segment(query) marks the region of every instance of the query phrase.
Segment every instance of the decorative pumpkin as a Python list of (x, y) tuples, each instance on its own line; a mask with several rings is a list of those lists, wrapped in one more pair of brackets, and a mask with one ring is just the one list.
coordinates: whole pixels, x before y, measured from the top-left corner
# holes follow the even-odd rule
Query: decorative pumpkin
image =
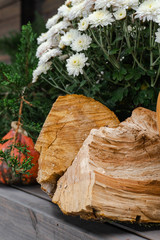
[[(28, 153), (27, 160), (30, 156), (34, 158), (32, 158), (31, 163), (35, 165), (27, 172), (31, 173), (29, 175), (25, 174), (19, 174), (15, 177), (12, 173), (12, 168), (8, 167), (7, 163), (0, 159), (0, 183), (7, 184), (20, 183), (25, 185), (30, 184), (36, 182), (37, 175), (38, 169), (38, 163), (39, 153), (35, 150), (34, 149), (34, 145), (33, 140), (29, 137), (27, 135), (27, 131), (23, 130), (21, 126), (19, 126), (17, 136), (15, 142), (15, 144), (19, 144), (22, 146), (26, 146), (26, 148), (29, 152)], [(14, 137), (16, 133), (17, 126), (17, 122), (12, 122), (11, 127), (12, 127), (10, 131), (2, 138), (2, 140), (6, 140), (6, 142), (2, 144), (0, 144), (0, 149), (4, 152), (9, 149), (10, 146), (14, 144)], [(11, 154), (12, 156), (16, 156), (19, 161), (20, 165), (22, 163), (26, 157), (25, 155), (16, 148), (13, 148), (13, 150)]]
[(159, 135), (160, 133), (160, 93), (159, 93), (157, 101), (157, 110), (156, 108), (157, 116), (157, 124), (159, 131)]

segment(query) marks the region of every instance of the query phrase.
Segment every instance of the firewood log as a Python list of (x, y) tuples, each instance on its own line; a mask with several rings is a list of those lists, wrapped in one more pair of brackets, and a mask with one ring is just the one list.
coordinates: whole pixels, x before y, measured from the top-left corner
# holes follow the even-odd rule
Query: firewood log
[(80, 95), (68, 95), (59, 97), (54, 104), (45, 122), (39, 137), (35, 146), (36, 150), (40, 152), (39, 164), (39, 168), (37, 181), (41, 184), (41, 188), (45, 191), (52, 197), (55, 190), (57, 180), (66, 170), (71, 164), (74, 159), (87, 136), (92, 128), (99, 128), (103, 126), (107, 126), (114, 127), (118, 126), (119, 122), (118, 117), (105, 106), (99, 102), (87, 97)]
[(117, 128), (102, 127), (99, 129), (93, 129), (83, 144), (72, 164), (65, 173), (59, 180), (57, 184), (57, 188), (52, 200), (54, 203), (58, 204), (64, 214), (78, 215), (86, 219), (108, 219), (122, 221), (160, 222), (160, 138), (157, 127), (156, 118), (156, 113), (152, 111), (142, 108), (138, 108), (133, 111), (132, 116), (125, 121), (119, 124)]
[(160, 133), (160, 93), (159, 93), (157, 101), (157, 106), (156, 110), (157, 116), (157, 123), (159, 131), (159, 135)]

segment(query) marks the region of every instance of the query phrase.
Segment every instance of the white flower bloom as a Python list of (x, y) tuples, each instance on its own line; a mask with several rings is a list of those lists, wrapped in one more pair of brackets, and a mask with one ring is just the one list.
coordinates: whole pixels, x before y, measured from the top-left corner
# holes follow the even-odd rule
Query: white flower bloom
[(56, 48), (52, 49), (50, 49), (46, 52), (39, 58), (39, 62), (38, 65), (41, 65), (47, 62), (48, 62), (48, 60), (54, 57), (59, 56), (63, 53), (62, 52), (60, 49)]
[(61, 43), (62, 43), (67, 46), (69, 46), (75, 38), (77, 38), (80, 34), (80, 32), (78, 30), (74, 29), (70, 29), (68, 32), (61, 37)]
[(89, 24), (89, 19), (87, 18), (83, 18), (83, 20), (82, 18), (78, 24), (78, 30), (83, 31), (84, 31), (88, 28)]
[(62, 17), (68, 18), (68, 16), (71, 10), (71, 7), (65, 6), (67, 5), (63, 5), (59, 8), (58, 9), (58, 14), (61, 18)]
[(38, 45), (47, 40), (48, 36), (47, 31), (46, 33), (42, 33), (37, 39), (37, 41)]
[(71, 47), (73, 51), (79, 52), (83, 50), (87, 50), (89, 48), (92, 41), (92, 38), (85, 34), (82, 35), (78, 37), (72, 42)]
[(61, 61), (63, 61), (67, 59), (69, 57), (68, 54), (64, 54), (66, 55), (62, 55), (58, 57)]
[(147, 20), (148, 21), (152, 20), (155, 21), (157, 17), (160, 13), (160, 1), (158, 0), (146, 0), (148, 1), (144, 1), (138, 8), (136, 12), (136, 17), (134, 18), (140, 18), (138, 19), (143, 20), (143, 22)]
[(72, 20), (78, 17), (82, 17), (83, 16), (83, 12), (85, 9), (85, 5), (83, 1), (82, 3), (74, 5), (71, 9), (69, 14), (68, 15), (69, 20)]
[(55, 47), (53, 48), (58, 47), (59, 43), (61, 39), (61, 36), (59, 34), (55, 34), (54, 36), (50, 38), (50, 40), (52, 43), (52, 47)]
[(91, 27), (96, 27), (100, 25), (103, 27), (104, 26), (106, 26), (112, 23), (113, 22), (114, 22), (113, 16), (109, 11), (105, 10), (98, 10), (94, 12), (89, 15), (88, 20), (89, 18), (89, 22), (91, 25)]
[(125, 18), (126, 16), (126, 10), (121, 8), (119, 9), (115, 12), (113, 14), (116, 19), (116, 20), (120, 20)]
[(78, 54), (72, 55), (69, 59), (65, 60), (67, 61), (66, 68), (67, 66), (67, 70), (69, 75), (78, 76), (79, 74), (83, 74), (83, 68), (85, 67), (86, 63), (86, 61), (89, 59), (83, 54), (85, 53), (79, 53), (81, 54), (76, 53)]
[(48, 40), (45, 42), (44, 42), (40, 45), (39, 46), (37, 49), (36, 56), (37, 58), (42, 57), (40, 56), (52, 47), (52, 42), (50, 39)]
[(47, 63), (40, 65), (33, 71), (33, 76), (32, 83), (35, 83), (40, 75), (43, 73), (46, 74), (49, 69), (50, 69), (52, 62), (47, 62)]
[(158, 15), (155, 20), (155, 22), (159, 24), (160, 26), (160, 15)]
[(60, 41), (58, 46), (60, 49), (64, 49), (65, 47), (64, 43), (61, 41)]
[(73, 0), (71, 1), (73, 6), (76, 5), (80, 4), (81, 3), (85, 1), (83, 0)]
[(117, 4), (117, 0), (96, 0), (95, 3), (95, 7), (93, 7), (97, 10), (98, 9), (106, 8), (110, 8), (112, 6), (119, 6)]
[(62, 31), (63, 30), (67, 29), (71, 24), (70, 22), (66, 20), (67, 21), (64, 20), (60, 22), (55, 25), (49, 29), (48, 33), (48, 37), (52, 37), (56, 34), (59, 33), (59, 35)]
[(120, 8), (128, 9), (129, 8), (137, 9), (139, 4), (139, 0), (117, 0), (117, 4), (118, 4)]
[(156, 33), (155, 32), (156, 37), (155, 42), (160, 43), (160, 27)]
[(46, 24), (46, 28), (48, 29), (52, 27), (53, 25), (57, 24), (57, 23), (60, 18), (61, 17), (57, 14), (53, 16), (54, 17), (49, 18)]

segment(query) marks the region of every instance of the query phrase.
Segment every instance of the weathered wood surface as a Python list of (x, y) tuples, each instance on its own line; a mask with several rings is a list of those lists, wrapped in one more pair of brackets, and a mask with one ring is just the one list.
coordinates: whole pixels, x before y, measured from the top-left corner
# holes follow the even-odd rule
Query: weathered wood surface
[(63, 4), (64, 4), (64, 0), (57, 0), (59, 1), (53, 0), (45, 0), (44, 2), (43, 0), (42, 7), (42, 14), (45, 20), (46, 18), (46, 20), (51, 17), (55, 14), (57, 13), (57, 9)]
[(72, 165), (67, 170), (63, 176), (58, 180), (56, 191), (53, 197), (53, 202), (58, 204), (61, 209), (65, 214), (78, 215), (85, 219), (96, 218), (94, 219), (108, 218), (113, 220), (124, 221), (156, 222), (160, 224), (160, 137), (158, 133), (157, 124), (156, 113), (152, 111), (142, 108), (138, 108), (133, 111), (132, 116), (122, 123), (116, 128), (103, 127), (97, 130), (93, 129), (81, 148)]
[[(57, 206), (47, 200), (43, 199), (43, 194), (41, 191), (39, 186), (29, 186), (19, 187), (19, 190), (8, 186), (0, 185), (0, 239), (3, 240), (51, 240), (51, 239), (58, 240), (127, 240), (142, 240), (146, 239), (155, 240), (159, 240), (160, 235), (160, 231), (151, 231), (139, 232), (123, 226), (109, 223), (102, 223), (87, 221), (74, 217), (64, 216)], [(38, 197), (34, 196), (35, 192), (42, 197)], [(25, 188), (30, 194), (25, 192)]]
[(159, 93), (157, 101), (156, 111), (157, 115), (157, 122), (159, 133), (160, 136), (160, 93)]
[(118, 126), (119, 122), (118, 118), (107, 107), (91, 98), (86, 97), (81, 95), (77, 95), (73, 94), (73, 95), (60, 96), (54, 104), (44, 124), (36, 143), (35, 148), (40, 154), (39, 162), (38, 181), (41, 185), (42, 189), (52, 196), (55, 190), (57, 180), (66, 170), (71, 164), (83, 143), (92, 128), (98, 128), (103, 126), (107, 126), (112, 127)]
[[(21, 18), (21, 13), (20, 0), (16, 1), (10, 1), (8, 4), (4, 5), (4, 1), (0, 2), (0, 37), (1, 37), (8, 34), (9, 32), (14, 31), (18, 31), (20, 30)], [(5, 2), (7, 2), (6, 0)]]

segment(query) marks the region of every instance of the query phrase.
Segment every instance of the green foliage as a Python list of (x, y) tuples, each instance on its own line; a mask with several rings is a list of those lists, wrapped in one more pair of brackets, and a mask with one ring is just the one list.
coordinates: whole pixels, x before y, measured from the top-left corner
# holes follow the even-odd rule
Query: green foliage
[[(28, 25), (22, 26), (22, 30), (20, 39), (20, 43), (15, 57), (15, 61), (9, 65), (0, 62), (0, 90), (1, 88), (0, 97), (0, 124), (1, 128), (0, 137), (1, 138), (10, 130), (12, 121), (18, 121), (20, 105), (22, 98), (24, 98), (21, 119), (21, 123), (23, 127), (28, 133), (31, 138), (35, 141), (41, 129), (43, 123), (56, 97), (55, 90), (48, 89), (48, 85), (39, 83), (32, 85), (32, 74), (37, 64), (37, 59), (35, 56), (37, 45), (37, 34), (34, 33), (30, 23), (26, 24)], [(32, 168), (31, 159), (27, 150), (27, 146), (22, 146), (19, 144), (13, 144), (4, 152), (0, 150), (0, 157), (3, 161), (7, 163), (8, 167), (12, 169), (12, 178), (17, 177), (17, 175), (28, 174), (28, 170)], [(11, 154), (13, 147), (17, 149), (21, 155), (22, 154), (26, 156), (23, 162), (24, 163), (20, 163), (18, 157)], [(1, 141), (2, 144), (5, 141)]]
[(24, 102), (22, 116), (22, 120), (23, 128), (27, 130), (30, 135), (35, 141), (38, 135), (45, 118), (49, 111), (56, 96), (51, 94), (54, 92), (48, 90), (48, 85), (45, 84), (41, 85), (41, 81), (33, 86), (31, 82), (32, 82), (32, 73), (37, 64), (37, 59), (35, 56), (37, 45), (37, 34), (34, 33), (30, 24), (27, 25), (22, 27), (22, 31), (21, 35), (20, 44), (16, 55), (15, 62), (9, 65), (0, 62), (0, 90), (1, 88), (0, 97), (0, 125), (2, 126), (1, 130), (0, 137), (2, 137), (9, 131), (11, 122), (18, 120), (18, 114), (22, 95), (24, 95), (24, 99), (30, 103)]
[[(29, 173), (28, 171), (34, 166), (31, 162), (33, 157), (30, 156), (30, 151), (27, 150), (27, 146), (23, 146), (17, 143), (18, 144), (12, 145), (7, 149), (4, 151), (0, 150), (0, 158), (3, 159), (4, 163), (5, 161), (6, 163), (11, 170), (12, 172), (12, 177), (14, 178), (20, 174), (25, 174), (29, 175)], [(13, 151), (13, 147), (18, 150), (20, 156), (22, 153), (25, 157), (22, 163), (20, 163), (19, 158), (19, 156), (15, 156), (15, 155), (10, 153)]]

